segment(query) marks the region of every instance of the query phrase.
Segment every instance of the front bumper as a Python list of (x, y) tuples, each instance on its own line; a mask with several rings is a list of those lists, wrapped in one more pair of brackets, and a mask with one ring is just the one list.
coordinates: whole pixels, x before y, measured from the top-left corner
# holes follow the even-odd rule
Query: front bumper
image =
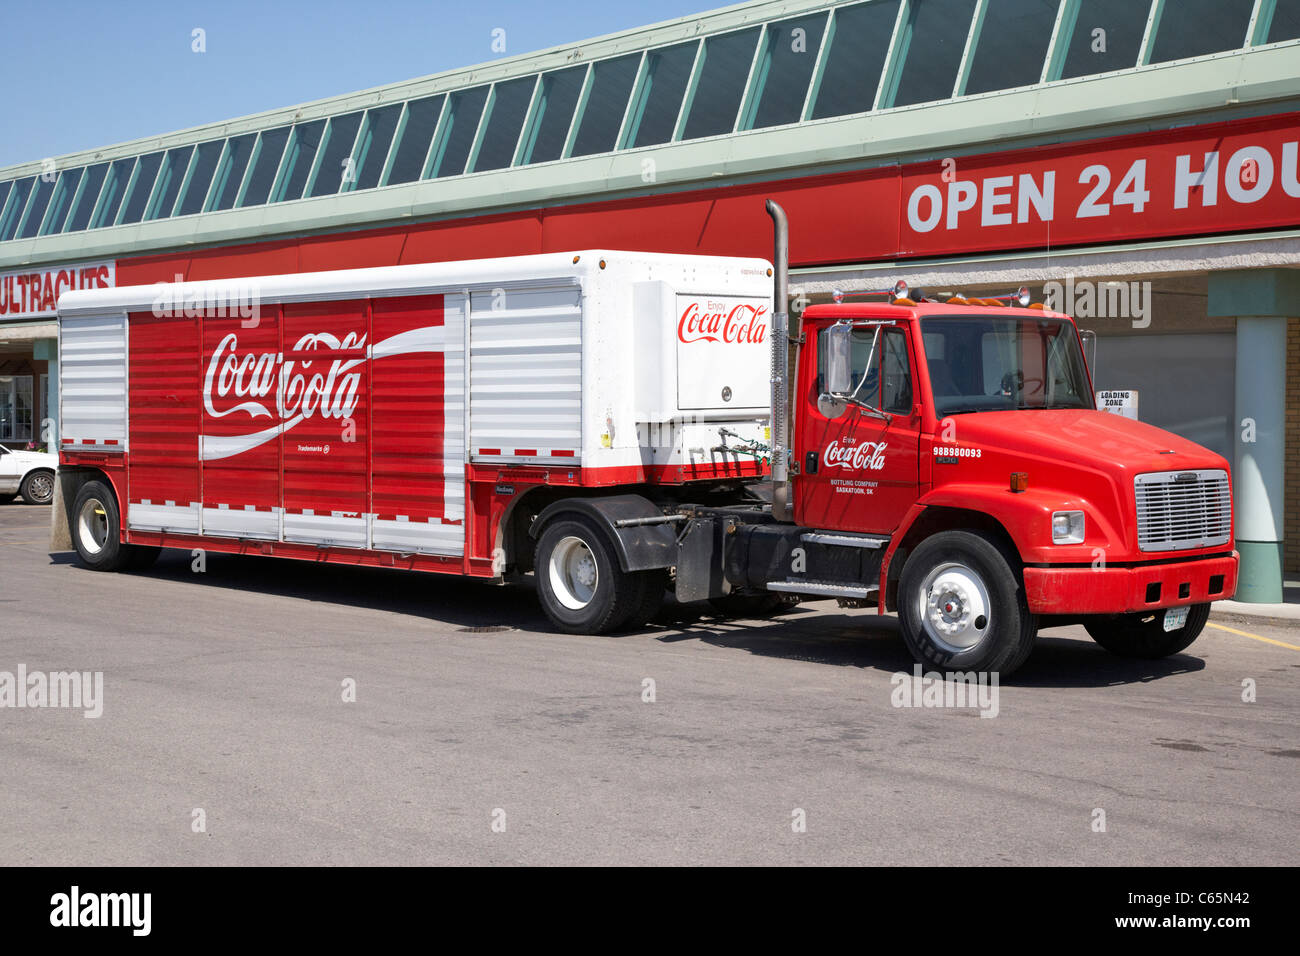
[(1037, 614), (1115, 614), (1203, 603), (1231, 598), (1237, 587), (1238, 555), (1234, 550), (1231, 555), (1172, 563), (1127, 567), (1081, 568), (1025, 567), (1023, 574), (1029, 610)]

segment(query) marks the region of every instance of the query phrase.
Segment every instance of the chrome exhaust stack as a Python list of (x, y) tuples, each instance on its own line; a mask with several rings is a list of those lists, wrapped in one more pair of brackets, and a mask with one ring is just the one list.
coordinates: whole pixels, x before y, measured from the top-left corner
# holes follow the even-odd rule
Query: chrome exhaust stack
[(766, 202), (766, 210), (774, 223), (774, 245), (773, 258), (774, 274), (771, 367), (771, 429), (770, 452), (772, 496), (772, 514), (776, 520), (786, 522), (794, 520), (789, 491), (790, 431), (788, 374), (789, 364), (789, 345), (799, 337), (790, 335), (788, 304), (788, 222), (786, 214), (779, 204), (769, 198)]

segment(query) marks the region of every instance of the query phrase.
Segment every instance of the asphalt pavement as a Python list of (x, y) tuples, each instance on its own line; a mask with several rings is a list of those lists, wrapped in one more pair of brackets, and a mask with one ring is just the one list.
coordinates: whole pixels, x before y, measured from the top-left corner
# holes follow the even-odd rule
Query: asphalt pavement
[(0, 859), (9, 864), (887, 864), (1270, 865), (1296, 862), (1299, 828), (1300, 625), (1219, 613), (1188, 652), (1157, 662), (1126, 661), (1106, 654), (1078, 627), (1045, 632), (1029, 662), (984, 702), (997, 708), (897, 706), (913, 668), (892, 618), (817, 601), (768, 620), (730, 620), (676, 606), (643, 631), (599, 638), (550, 634), (529, 585), (498, 587), (451, 578), (209, 554), (201, 572), (189, 552), (170, 551), (147, 573), (103, 574), (81, 568), (72, 554), (48, 554), (48, 508), (0, 506), (0, 683), (6, 673), (101, 672), (100, 717), (74, 707), (0, 707)]

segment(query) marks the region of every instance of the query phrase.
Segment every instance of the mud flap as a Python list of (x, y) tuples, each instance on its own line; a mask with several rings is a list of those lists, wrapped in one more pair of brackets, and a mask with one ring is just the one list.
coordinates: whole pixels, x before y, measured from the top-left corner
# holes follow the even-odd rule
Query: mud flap
[(686, 603), (724, 596), (731, 591), (725, 576), (723, 536), (731, 529), (732, 522), (725, 519), (698, 518), (691, 521), (683, 536), (679, 548), (675, 593), (678, 602)]

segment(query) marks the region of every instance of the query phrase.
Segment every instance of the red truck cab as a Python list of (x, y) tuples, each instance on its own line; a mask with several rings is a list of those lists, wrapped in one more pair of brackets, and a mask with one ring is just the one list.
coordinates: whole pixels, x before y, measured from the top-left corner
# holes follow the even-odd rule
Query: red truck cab
[[(1069, 315), (982, 300), (914, 301), (903, 297), (891, 304), (868, 302), (815, 305), (806, 310), (791, 411), (794, 521), (800, 526), (889, 537), (880, 567), (881, 611), (897, 608), (912, 652), (936, 665), (1011, 670), (1023, 660), (1038, 626), (1079, 622), (1106, 648), (1135, 656), (1164, 656), (1190, 644), (1204, 625), (1210, 601), (1233, 596), (1236, 576), (1229, 463), (1214, 452), (1153, 426), (1097, 410), (1079, 333)], [(1016, 634), (1003, 634), (1004, 652), (990, 655), (987, 637), (1011, 616)]]

